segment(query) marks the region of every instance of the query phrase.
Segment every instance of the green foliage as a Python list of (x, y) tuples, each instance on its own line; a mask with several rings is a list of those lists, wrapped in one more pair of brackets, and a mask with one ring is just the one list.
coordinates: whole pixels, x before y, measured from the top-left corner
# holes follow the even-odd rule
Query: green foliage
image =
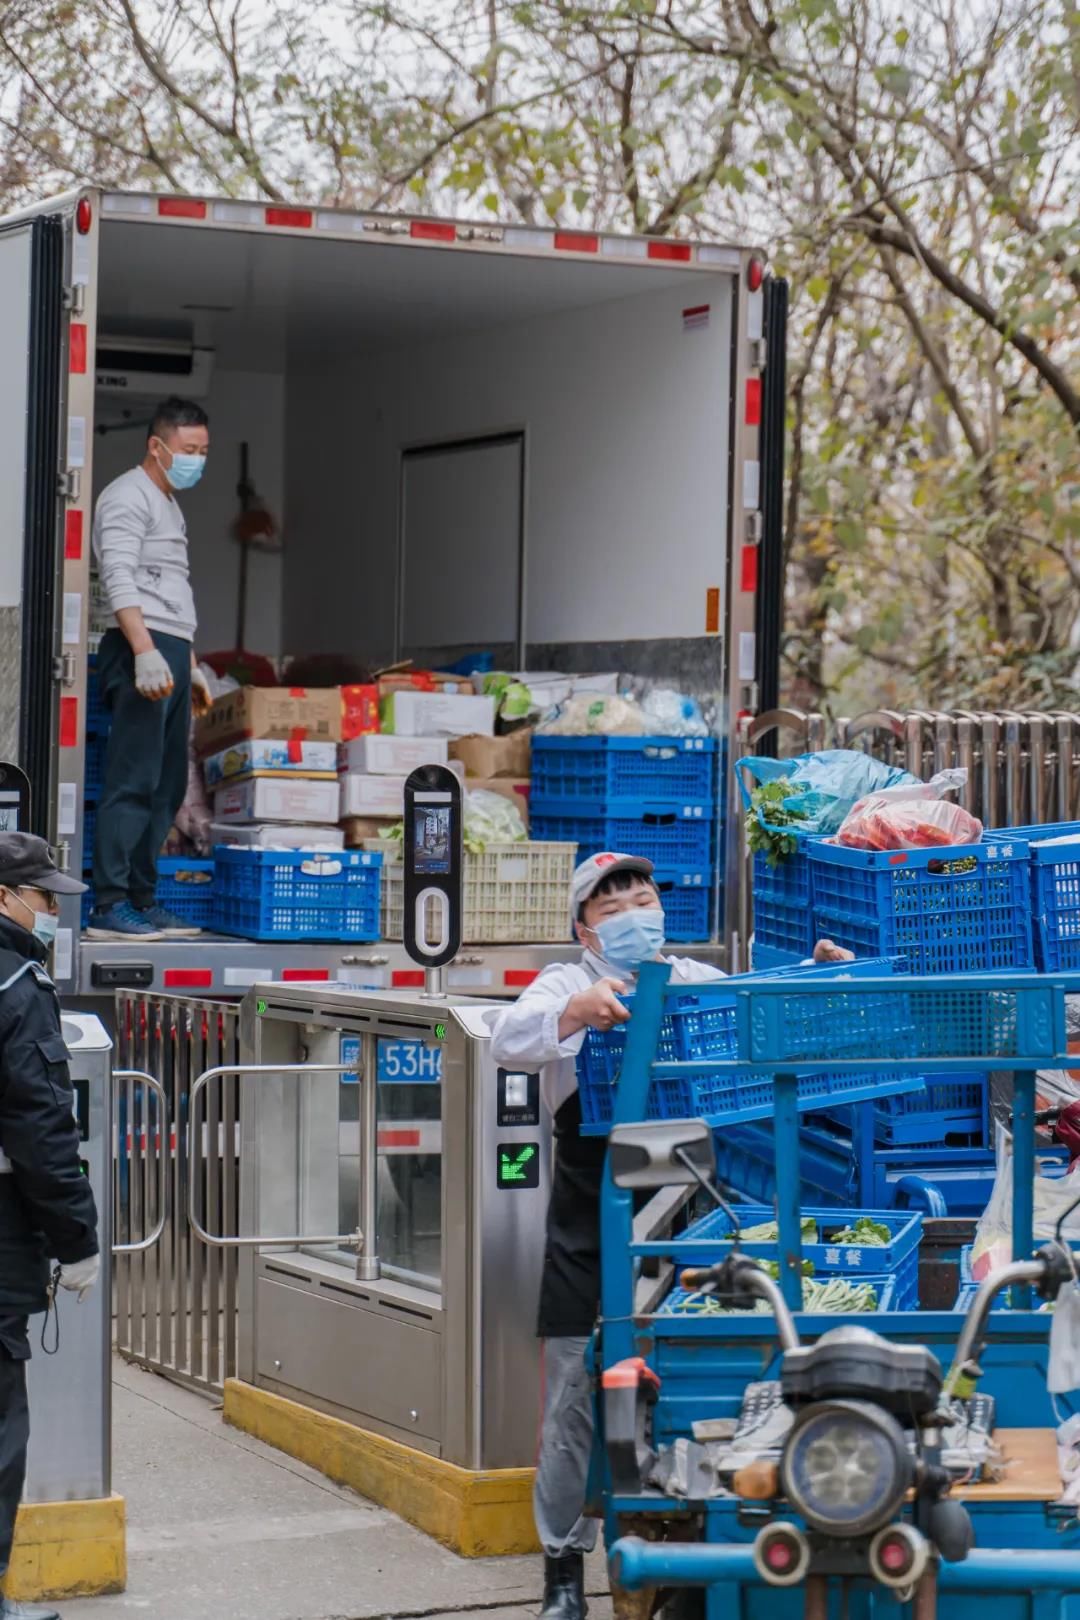
[(787, 807), (784, 801), (796, 792), (793, 786), (785, 777), (758, 785), (751, 793), (751, 815), (747, 818), (748, 842), (751, 853), (764, 853), (770, 866), (776, 866), (797, 852), (798, 841), (794, 833), (785, 831), (808, 819), (803, 811)]

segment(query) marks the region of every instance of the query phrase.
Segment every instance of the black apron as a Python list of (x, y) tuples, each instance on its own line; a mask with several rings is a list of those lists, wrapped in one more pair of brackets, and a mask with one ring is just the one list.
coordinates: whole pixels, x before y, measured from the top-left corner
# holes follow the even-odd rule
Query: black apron
[(588, 1337), (594, 1329), (600, 1302), (600, 1197), (607, 1143), (605, 1137), (583, 1137), (580, 1132), (582, 1118), (579, 1095), (576, 1089), (560, 1108), (554, 1118), (555, 1158), (551, 1196), (548, 1210), (545, 1253), (539, 1303), (538, 1332), (541, 1337)]

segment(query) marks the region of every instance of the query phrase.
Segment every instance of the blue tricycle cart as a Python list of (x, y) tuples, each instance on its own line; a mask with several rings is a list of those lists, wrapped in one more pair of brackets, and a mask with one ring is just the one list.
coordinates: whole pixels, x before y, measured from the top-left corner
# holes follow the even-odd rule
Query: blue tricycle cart
[[(1058, 1290), (1075, 1284), (1074, 1258), (1059, 1240), (1034, 1251), (1035, 1071), (1068, 1066), (1065, 999), (1080, 983), (1070, 975), (952, 974), (924, 977), (749, 977), (715, 986), (669, 987), (666, 965), (642, 968), (615, 1087), (602, 1204), (602, 1308), (594, 1354), (598, 1377), (597, 1450), (616, 1614), (644, 1620), (661, 1605), (737, 1620), (1080, 1620), (1080, 1529), (1076, 1503), (1065, 1504), (1057, 1448), (1057, 1426), (1080, 1407), (1080, 1393), (1052, 1398), (1047, 1391), (1049, 1337)], [(798, 1172), (799, 1113), (834, 1095), (904, 1091), (928, 1068), (936, 1073), (1013, 1072), (1013, 1262), (965, 1293), (953, 1312), (917, 1312), (910, 1211), (876, 1222), (875, 1249), (859, 1249), (859, 1227), (830, 1239), (826, 1228), (805, 1239)], [(776, 1231), (762, 1231), (764, 1214), (729, 1208), (715, 1185), (714, 1130), (770, 1114), (775, 1138)], [(671, 1208), (694, 1189), (715, 1208), (669, 1236)], [(836, 1273), (854, 1305), (839, 1315), (804, 1308), (804, 1298), (834, 1303)], [(804, 1276), (804, 1249), (816, 1264), (811, 1283)]]

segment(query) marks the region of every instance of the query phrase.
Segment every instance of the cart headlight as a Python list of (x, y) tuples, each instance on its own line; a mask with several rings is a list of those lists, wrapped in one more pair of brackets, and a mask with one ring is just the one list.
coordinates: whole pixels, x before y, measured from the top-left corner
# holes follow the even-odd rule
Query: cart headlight
[(837, 1401), (814, 1405), (799, 1417), (788, 1439), (781, 1464), (781, 1483), (784, 1494), (811, 1527), (826, 1534), (861, 1534), (878, 1528), (892, 1519), (913, 1479), (913, 1466), (900, 1425), (887, 1412), (866, 1402)]

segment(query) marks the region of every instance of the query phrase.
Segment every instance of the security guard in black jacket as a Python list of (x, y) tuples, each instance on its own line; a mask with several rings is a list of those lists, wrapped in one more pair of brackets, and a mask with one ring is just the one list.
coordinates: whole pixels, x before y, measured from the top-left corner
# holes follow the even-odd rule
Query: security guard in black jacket
[[(59, 1284), (83, 1297), (98, 1277), (97, 1213), (90, 1187), (80, 1168), (79, 1142), (57, 993), (44, 964), (56, 930), (57, 895), (82, 893), (86, 886), (57, 871), (46, 842), (27, 833), (0, 834), (0, 1589), (8, 1567), (25, 1474), (29, 1424), (25, 1366), (30, 1354), (28, 1318), (49, 1308), (50, 1261), (59, 1262)], [(0, 1598), (2, 1620), (58, 1620), (55, 1611)]]

